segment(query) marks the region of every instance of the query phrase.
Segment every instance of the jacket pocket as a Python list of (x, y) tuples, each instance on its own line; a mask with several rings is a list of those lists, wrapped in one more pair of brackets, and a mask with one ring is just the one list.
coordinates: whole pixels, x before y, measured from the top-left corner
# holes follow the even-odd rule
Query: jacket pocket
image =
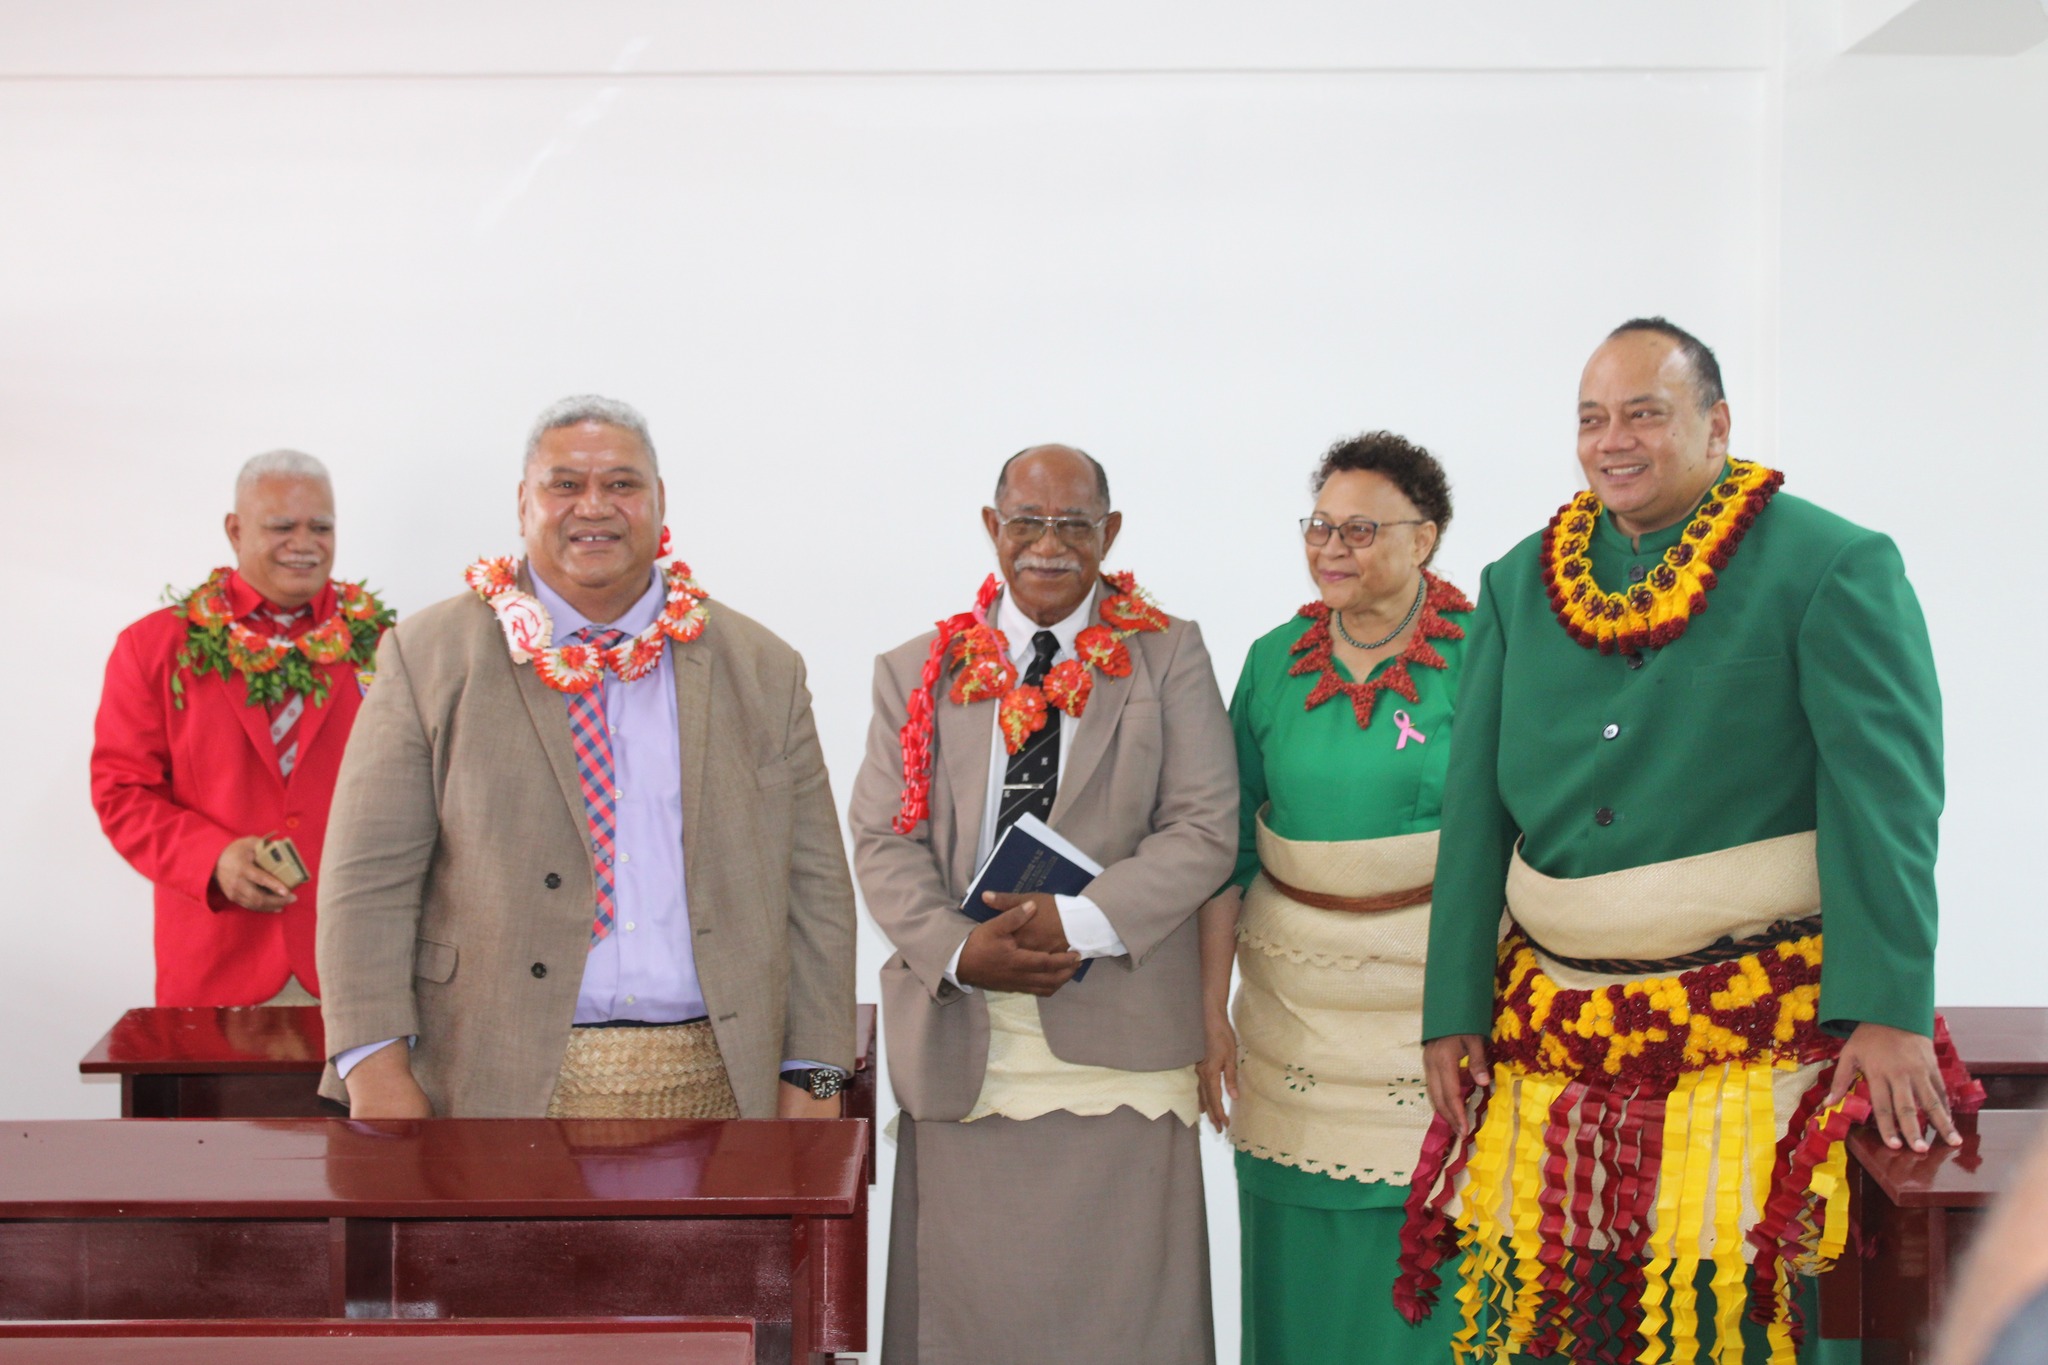
[(1792, 661), (1782, 654), (1738, 659), (1698, 667), (1693, 673), (1693, 685), (1700, 688), (1714, 688), (1736, 686), (1748, 686), (1779, 681), (1788, 678), (1793, 670)]
[(457, 965), (458, 949), (453, 945), (422, 938), (418, 938), (415, 947), (415, 977), (437, 984), (444, 984), (452, 978)]

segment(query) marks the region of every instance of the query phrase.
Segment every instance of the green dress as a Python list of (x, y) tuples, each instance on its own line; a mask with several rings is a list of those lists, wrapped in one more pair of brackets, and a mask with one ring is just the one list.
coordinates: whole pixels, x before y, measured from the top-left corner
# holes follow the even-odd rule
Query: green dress
[[(1927, 1034), (1932, 1027), (1936, 827), (1943, 797), (1940, 700), (1925, 622), (1892, 541), (1782, 492), (1760, 514), (1680, 639), (1633, 662), (1576, 644), (1555, 618), (1540, 577), (1540, 535), (1527, 539), (1485, 571), (1458, 705), (1459, 731), (1444, 809), (1426, 973), (1423, 1037), (1490, 1033), (1496, 940), (1510, 855), (1520, 837), (1525, 861), (1550, 877), (1583, 877), (1815, 829), (1825, 932), (1820, 1021), (1839, 1034), (1867, 1020)], [(1597, 583), (1617, 590), (1679, 540), (1684, 524), (1642, 538), (1639, 549), (1602, 514), (1590, 550)]]
[[(1307, 708), (1318, 675), (1291, 675), (1298, 656), (1291, 651), (1313, 623), (1300, 615), (1258, 639), (1250, 649), (1231, 704), (1241, 783), (1241, 849), (1231, 884), (1247, 888), (1259, 870), (1255, 819), (1262, 806), (1272, 832), (1292, 840), (1358, 840), (1431, 831), (1438, 828), (1452, 746), (1453, 702), (1467, 645), (1463, 637), (1430, 640), (1445, 667), (1409, 666), (1418, 699), (1379, 692), (1365, 729), (1344, 694)], [(1243, 1359), (1247, 1365), (1314, 1365), (1318, 1362), (1442, 1362), (1448, 1360), (1453, 1317), (1443, 1314), (1412, 1328), (1394, 1310), (1391, 1299), (1407, 1186), (1308, 1173), (1239, 1151), (1236, 1155), (1241, 1222)], [(1396, 710), (1425, 738), (1396, 748), (1401, 733)], [(1462, 628), (1470, 611), (1446, 609), (1441, 618)], [(1385, 679), (1397, 660), (1377, 665), (1367, 681)]]

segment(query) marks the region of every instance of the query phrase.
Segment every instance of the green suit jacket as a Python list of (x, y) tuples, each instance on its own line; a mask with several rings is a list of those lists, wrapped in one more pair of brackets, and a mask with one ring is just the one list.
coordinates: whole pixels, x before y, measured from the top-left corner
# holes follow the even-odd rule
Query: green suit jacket
[[(1551, 877), (1583, 877), (1815, 829), (1826, 938), (1820, 1019), (1837, 1033), (1865, 1020), (1930, 1033), (1937, 912), (1933, 870), (1943, 789), (1939, 692), (1924, 620), (1893, 541), (1782, 492), (1762, 512), (1681, 639), (1634, 662), (1576, 644), (1555, 618), (1540, 578), (1540, 533), (1486, 569), (1465, 662), (1443, 817), (1425, 991), (1424, 1037), (1490, 1032), (1495, 946), (1510, 855), (1520, 837), (1526, 862)], [(1598, 583), (1616, 591), (1677, 541), (1684, 523), (1644, 538), (1639, 550), (1602, 514), (1590, 551)]]

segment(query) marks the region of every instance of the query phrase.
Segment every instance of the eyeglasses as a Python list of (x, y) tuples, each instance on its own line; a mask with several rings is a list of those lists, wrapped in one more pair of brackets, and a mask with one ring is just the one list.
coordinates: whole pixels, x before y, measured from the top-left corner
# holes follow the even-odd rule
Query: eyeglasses
[(1344, 545), (1356, 549), (1370, 548), (1375, 542), (1378, 531), (1382, 526), (1426, 524), (1427, 519), (1415, 519), (1381, 522), (1360, 518), (1350, 519), (1340, 524), (1333, 523), (1323, 518), (1313, 516), (1301, 519), (1299, 523), (1303, 537), (1308, 545), (1318, 547), (1326, 545), (1334, 532), (1340, 535)]
[(998, 521), (1003, 537), (1012, 544), (1021, 547), (1035, 544), (1050, 531), (1064, 544), (1079, 548), (1088, 546), (1108, 520), (1107, 516), (1097, 520), (1081, 518), (1051, 518), (1021, 515), (1006, 518), (998, 514)]

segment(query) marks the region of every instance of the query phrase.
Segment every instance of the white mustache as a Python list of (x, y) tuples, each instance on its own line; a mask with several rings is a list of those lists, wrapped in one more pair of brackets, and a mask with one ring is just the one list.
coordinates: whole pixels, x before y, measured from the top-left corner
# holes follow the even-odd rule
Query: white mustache
[(1050, 571), (1077, 571), (1080, 566), (1076, 558), (1057, 556), (1049, 557), (1026, 553), (1019, 555), (1016, 561), (1018, 569)]

